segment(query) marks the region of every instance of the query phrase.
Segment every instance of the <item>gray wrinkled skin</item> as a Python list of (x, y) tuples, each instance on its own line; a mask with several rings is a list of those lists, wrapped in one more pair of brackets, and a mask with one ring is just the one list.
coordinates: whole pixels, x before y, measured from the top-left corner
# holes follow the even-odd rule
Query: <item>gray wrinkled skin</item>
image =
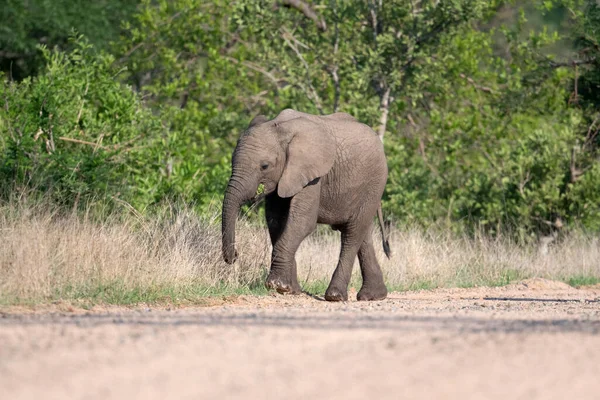
[(349, 284), (354, 260), (358, 256), (364, 284), (357, 296), (358, 300), (380, 300), (388, 296), (380, 267), (375, 255), (371, 234), (374, 217), (378, 212), (388, 172), (382, 143), (372, 129), (345, 113), (317, 116), (286, 109), (270, 122), (263, 116), (256, 117), (239, 139), (232, 161), (232, 174), (224, 197), (222, 226), (223, 240), (223, 257), (228, 264), (235, 262), (237, 255), (235, 247), (235, 224), (240, 205), (253, 198), (260, 184), (264, 185), (266, 197), (266, 217), (273, 248), (270, 272), (265, 285), (282, 293), (298, 294), (302, 291), (297, 279), (295, 254), (302, 241), (316, 228), (317, 223), (326, 224), (341, 232), (341, 249), (339, 261), (325, 295), (328, 301), (347, 301)]

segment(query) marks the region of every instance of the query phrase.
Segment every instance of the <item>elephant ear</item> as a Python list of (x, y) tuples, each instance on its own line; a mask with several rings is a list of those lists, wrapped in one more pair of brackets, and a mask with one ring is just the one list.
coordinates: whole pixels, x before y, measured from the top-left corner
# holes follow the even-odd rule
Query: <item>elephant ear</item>
[(287, 149), (287, 156), (286, 165), (278, 185), (277, 194), (283, 198), (291, 197), (299, 192), (312, 181), (327, 174), (333, 165), (336, 151), (334, 139), (321, 124), (302, 118), (299, 118), (280, 124), (281, 129), (292, 136)]
[(264, 123), (268, 121), (268, 119), (266, 116), (262, 115), (257, 115), (257, 116), (253, 118), (248, 127), (248, 129), (252, 128), (253, 127)]

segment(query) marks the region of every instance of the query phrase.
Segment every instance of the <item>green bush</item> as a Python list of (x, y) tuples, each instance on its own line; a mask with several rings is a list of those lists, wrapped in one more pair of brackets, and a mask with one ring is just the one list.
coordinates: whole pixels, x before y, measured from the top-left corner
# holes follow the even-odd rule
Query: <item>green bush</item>
[(118, 73), (111, 68), (113, 57), (106, 55), (93, 55), (89, 44), (80, 38), (75, 43), (75, 49), (68, 54), (41, 48), (48, 65), (38, 77), (26, 79), (19, 83), (5, 80), (0, 88), (3, 106), (0, 112), (0, 182), (4, 196), (10, 191), (27, 191), (33, 189), (47, 194), (60, 204), (71, 205), (81, 200), (98, 201), (113, 196), (129, 199), (142, 197), (148, 189), (133, 184), (147, 168), (139, 157), (141, 150), (162, 132), (160, 121), (144, 108), (136, 95), (117, 81)]
[(29, 76), (34, 76), (44, 68), (44, 56), (38, 47), (41, 43), (49, 48), (58, 48), (67, 52), (70, 48), (69, 38), (73, 29), (89, 38), (92, 45), (99, 49), (108, 49), (112, 41), (117, 40), (121, 31), (121, 23), (130, 19), (136, 10), (139, 2), (134, 0), (26, 0), (3, 0), (0, 10), (0, 21), (4, 22), (0, 30), (0, 70), (16, 80), (21, 80)]
[(67, 53), (42, 49), (48, 65), (39, 76), (16, 83), (5, 79), (0, 89), (3, 106), (0, 112), (0, 187), (4, 196), (13, 191), (36, 191), (47, 195), (60, 204), (71, 206), (84, 200), (86, 204), (99, 202), (104, 204), (115, 198), (123, 200), (140, 209), (169, 198), (207, 206), (220, 194), (226, 183), (229, 160), (223, 156), (212, 159), (197, 130), (193, 129), (195, 121), (187, 121), (181, 131), (169, 129), (186, 115), (173, 106), (152, 110), (144, 106), (140, 96), (118, 81), (121, 71), (114, 69), (114, 57), (102, 53), (97, 54), (82, 37), (74, 41), (74, 51)]
[(533, 33), (526, 39), (521, 39), (517, 31), (506, 30), (498, 33), (505, 37), (510, 57), (493, 55), (495, 32), (478, 32), (468, 28), (460, 35), (444, 38), (442, 49), (434, 57), (444, 61), (443, 65), (432, 63), (422, 72), (428, 79), (423, 86), (424, 99), (421, 106), (404, 105), (406, 120), (398, 124), (396, 135), (390, 135), (386, 146), (390, 171), (385, 204), (399, 222), (425, 225), (442, 222), (454, 230), (483, 230), (490, 233), (509, 231), (521, 236), (552, 231), (566, 225), (597, 230), (600, 223), (600, 182), (597, 175), (599, 165), (596, 148), (585, 139), (590, 122), (585, 120), (589, 112), (569, 102), (573, 89), (571, 85), (576, 75), (572, 69), (545, 66), (536, 56), (558, 40), (557, 36), (547, 32)]
[[(599, 104), (597, 100), (599, 7), (592, 0), (566, 0), (507, 3), (501, 1), (459, 0), (448, 2), (425, 2), (417, 13), (406, 0), (369, 3), (316, 0), (309, 2), (316, 16), (309, 17), (301, 10), (256, 0), (231, 5), (223, 0), (142, 0), (137, 13), (122, 24), (126, 33), (112, 46), (93, 47), (80, 38), (68, 45), (74, 51), (42, 50), (45, 66), (37, 76), (15, 84), (7, 77), (1, 87), (0, 132), (0, 187), (5, 196), (14, 191), (33, 190), (69, 207), (84, 202), (112, 203), (115, 197), (140, 210), (171, 198), (194, 204), (200, 212), (218, 207), (228, 177), (231, 153), (239, 133), (259, 112), (273, 118), (287, 106), (311, 113), (349, 112), (375, 129), (384, 138), (390, 173), (384, 200), (386, 213), (399, 223), (415, 223), (425, 226), (442, 222), (457, 231), (483, 230), (492, 234), (508, 230), (522, 236), (546, 233), (565, 224), (600, 230)], [(99, 51), (110, 47), (112, 55)]]

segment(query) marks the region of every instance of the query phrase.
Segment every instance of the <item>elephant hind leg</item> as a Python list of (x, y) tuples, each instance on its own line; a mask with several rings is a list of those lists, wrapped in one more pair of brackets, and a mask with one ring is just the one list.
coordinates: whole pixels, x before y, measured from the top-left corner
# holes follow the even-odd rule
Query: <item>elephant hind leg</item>
[(351, 277), (353, 265), (364, 236), (365, 228), (354, 224), (338, 227), (341, 232), (341, 246), (340, 257), (328, 288), (325, 294), (326, 301), (348, 301), (348, 287)]
[(372, 238), (371, 231), (370, 229), (359, 250), (358, 255), (363, 281), (362, 286), (357, 295), (357, 301), (384, 300), (387, 296), (387, 289), (384, 282), (381, 269), (375, 254)]

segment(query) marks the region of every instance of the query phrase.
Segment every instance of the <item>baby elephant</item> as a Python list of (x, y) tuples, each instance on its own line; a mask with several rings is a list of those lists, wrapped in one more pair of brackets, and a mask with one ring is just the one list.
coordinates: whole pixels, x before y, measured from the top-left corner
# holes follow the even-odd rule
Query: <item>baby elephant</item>
[(317, 223), (327, 224), (341, 232), (341, 251), (339, 261), (325, 295), (327, 301), (347, 301), (353, 263), (358, 253), (363, 282), (357, 300), (380, 300), (386, 298), (387, 291), (372, 243), (373, 217), (378, 213), (386, 256), (390, 253), (384, 229), (380, 203), (388, 173), (382, 143), (372, 129), (345, 113), (317, 116), (286, 109), (270, 122), (263, 116), (256, 116), (238, 141), (232, 160), (232, 173), (223, 201), (222, 226), (222, 248), (224, 260), (230, 264), (236, 261), (235, 238), (235, 223), (240, 206), (254, 197), (260, 184), (264, 184), (266, 218), (273, 247), (271, 265), (266, 286), (281, 293), (299, 294), (301, 290), (297, 277), (295, 254), (302, 241), (316, 228)]

